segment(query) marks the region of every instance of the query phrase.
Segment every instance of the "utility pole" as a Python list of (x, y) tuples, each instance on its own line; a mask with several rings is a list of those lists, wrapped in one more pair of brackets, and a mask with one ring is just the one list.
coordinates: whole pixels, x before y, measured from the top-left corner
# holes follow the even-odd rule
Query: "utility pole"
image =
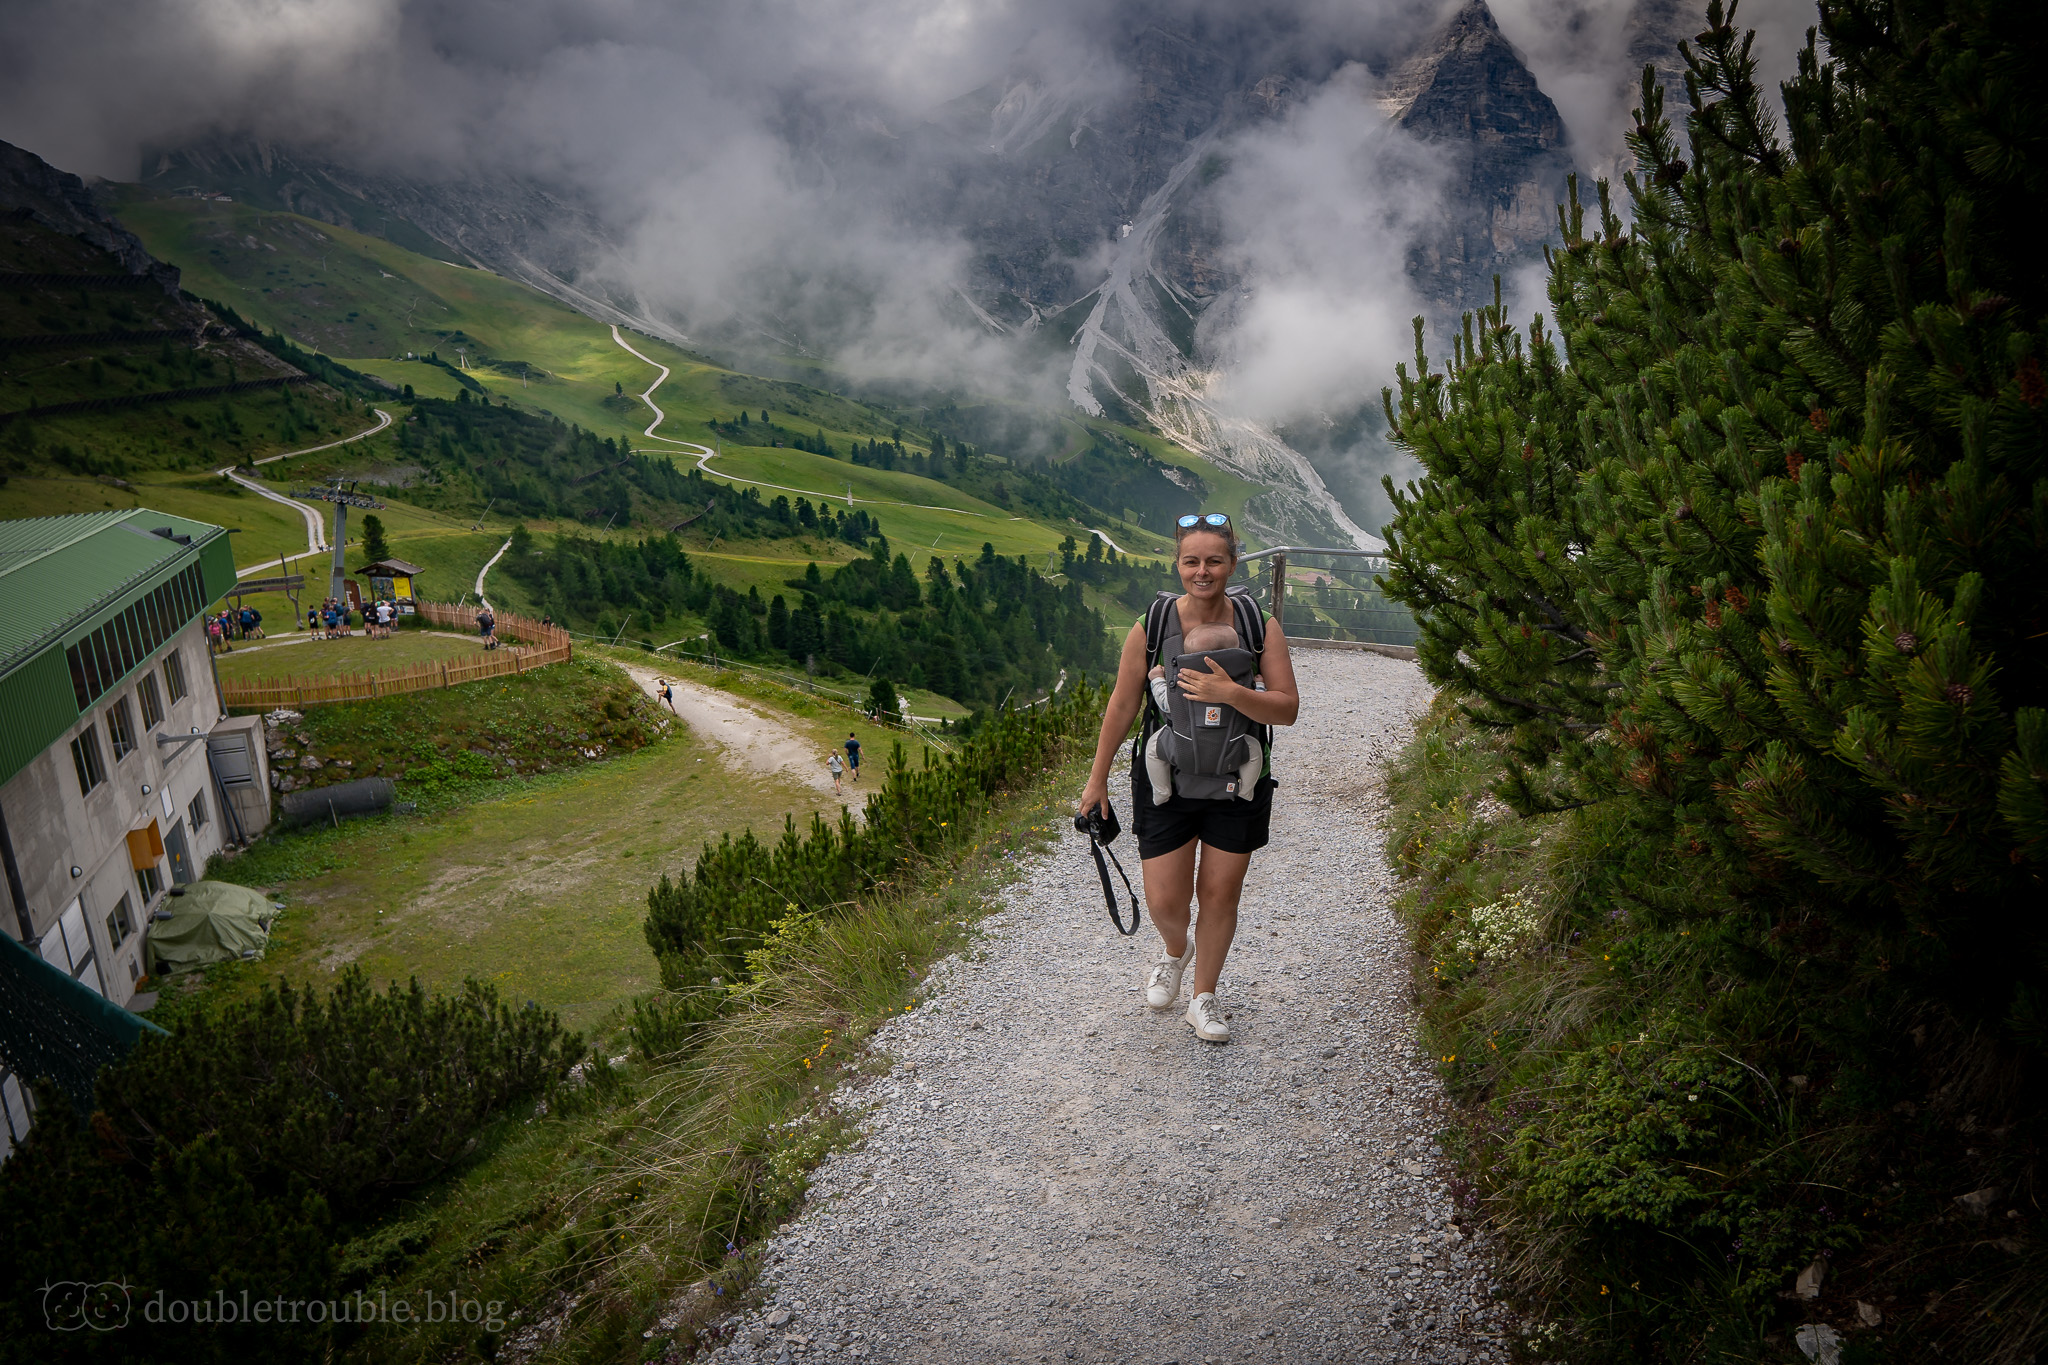
[(294, 491), (291, 496), (298, 499), (325, 501), (334, 506), (333, 528), (331, 539), (332, 552), (329, 596), (338, 601), (345, 600), (346, 573), (344, 559), (348, 507), (352, 506), (372, 510), (380, 510), (386, 505), (372, 496), (356, 492), (357, 481), (341, 479), (337, 476), (329, 480), (328, 484), (303, 491)]
[(344, 561), (348, 504), (337, 499), (333, 504), (333, 528), (331, 536), (332, 556), (329, 596), (338, 602), (345, 600), (345, 583), (346, 573)]

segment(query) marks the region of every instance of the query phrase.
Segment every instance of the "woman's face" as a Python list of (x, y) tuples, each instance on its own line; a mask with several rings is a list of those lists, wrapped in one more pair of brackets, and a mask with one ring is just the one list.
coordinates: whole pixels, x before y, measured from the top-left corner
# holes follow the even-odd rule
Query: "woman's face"
[(1222, 532), (1202, 530), (1188, 534), (1179, 541), (1176, 554), (1176, 567), (1186, 593), (1200, 599), (1214, 598), (1224, 593), (1237, 561), (1228, 537)]

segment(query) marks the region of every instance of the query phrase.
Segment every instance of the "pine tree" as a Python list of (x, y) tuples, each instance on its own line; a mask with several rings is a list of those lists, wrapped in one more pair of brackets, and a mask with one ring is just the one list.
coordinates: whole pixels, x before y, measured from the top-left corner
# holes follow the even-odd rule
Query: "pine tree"
[(390, 551), (385, 535), (385, 529), (380, 518), (375, 513), (366, 513), (362, 520), (363, 543), (362, 548), (365, 563), (378, 563), (390, 558)]
[(868, 711), (873, 716), (894, 718), (900, 714), (900, 702), (893, 684), (886, 677), (876, 677), (871, 684), (868, 701)]
[(2030, 238), (2044, 194), (2041, 27), (1992, 0), (1824, 0), (1825, 61), (1811, 40), (1785, 93), (1786, 136), (1780, 137), (1745, 38), (1717, 0), (1689, 58), (1693, 112), (1684, 156), (1645, 73), (1626, 227), (1601, 185), (1591, 225), (1574, 190), (1549, 267), (1554, 336), (1538, 318), (1523, 337), (1496, 304), (1465, 321), (1447, 371), (1431, 372), (1423, 350), (1386, 402), (1391, 428), (1426, 472), (1396, 499), (1388, 590), (1422, 617), (1421, 664), (1481, 722), (1510, 734), (1517, 764), (1500, 793), (1523, 811), (1601, 800), (1627, 800), (1681, 852), (1719, 858), (1737, 895), (1818, 909), (1837, 930), (1832, 951), (1937, 988), (1953, 1003), (2048, 1044), (2048, 945), (2039, 916), (2048, 853), (2048, 421), (2040, 359), (2048, 346), (2048, 282)]

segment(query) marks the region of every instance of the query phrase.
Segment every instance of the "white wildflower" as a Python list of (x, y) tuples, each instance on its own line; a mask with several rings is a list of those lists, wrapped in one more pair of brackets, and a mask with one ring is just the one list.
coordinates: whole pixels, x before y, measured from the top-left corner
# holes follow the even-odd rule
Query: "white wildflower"
[(1498, 959), (1512, 955), (1543, 930), (1541, 905), (1522, 891), (1509, 892), (1492, 903), (1472, 908), (1467, 925), (1456, 941), (1457, 951), (1465, 956)]

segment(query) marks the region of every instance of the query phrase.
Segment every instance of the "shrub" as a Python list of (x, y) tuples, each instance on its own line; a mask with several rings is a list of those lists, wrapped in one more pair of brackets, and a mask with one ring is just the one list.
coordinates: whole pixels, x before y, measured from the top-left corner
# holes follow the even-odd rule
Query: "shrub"
[[(474, 981), (458, 996), (429, 996), (415, 984), (379, 994), (352, 968), (325, 998), (281, 984), (161, 1038), (145, 1038), (122, 1063), (102, 1071), (88, 1124), (66, 1122), (67, 1106), (48, 1101), (27, 1143), (0, 1171), (0, 1274), (17, 1287), (56, 1281), (122, 1282), (137, 1306), (160, 1292), (168, 1298), (324, 1299), (336, 1296), (332, 1248), (403, 1195), (456, 1168), (473, 1153), (487, 1124), (519, 1100), (539, 1095), (564, 1077), (583, 1049), (550, 1012), (509, 1009)], [(165, 1358), (230, 1358), (252, 1344), (310, 1340), (327, 1328), (256, 1326), (201, 1327)], [(47, 1342), (38, 1301), (13, 1295), (0, 1310), (1, 1337), (16, 1343)], [(119, 1340), (86, 1333), (114, 1357)]]
[(644, 1049), (671, 1050), (683, 1021), (707, 1020), (716, 1013), (723, 993), (745, 977), (748, 953), (798, 914), (821, 915), (861, 895), (910, 861), (963, 837), (988, 810), (988, 800), (1058, 761), (1071, 741), (1091, 735), (1102, 705), (1100, 692), (1081, 681), (1044, 705), (1002, 712), (954, 754), (912, 773), (900, 743), (893, 745), (882, 788), (868, 799), (863, 823), (844, 810), (836, 827), (815, 815), (805, 835), (788, 818), (778, 841), (766, 846), (750, 831), (706, 845), (692, 870), (673, 880), (665, 875), (649, 894), (645, 934), (661, 965), (663, 986), (680, 997), (636, 1014), (635, 1034)]

